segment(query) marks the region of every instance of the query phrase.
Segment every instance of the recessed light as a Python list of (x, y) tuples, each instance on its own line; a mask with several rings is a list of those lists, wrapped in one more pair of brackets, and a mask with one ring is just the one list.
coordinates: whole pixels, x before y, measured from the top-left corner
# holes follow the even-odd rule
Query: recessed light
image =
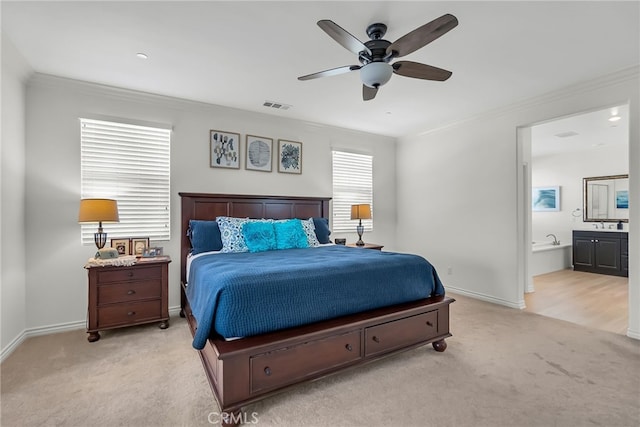
[(620, 116), (616, 115), (617, 116), (613, 116), (608, 119), (611, 122), (615, 122), (620, 120), (621, 118)]
[(141, 59), (148, 59), (148, 55), (144, 53), (137, 53), (136, 56)]

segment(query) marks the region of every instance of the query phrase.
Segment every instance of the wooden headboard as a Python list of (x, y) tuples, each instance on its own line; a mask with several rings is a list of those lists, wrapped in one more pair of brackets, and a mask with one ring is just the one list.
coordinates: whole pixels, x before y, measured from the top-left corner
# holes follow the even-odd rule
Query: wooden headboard
[(186, 258), (191, 248), (187, 233), (190, 219), (205, 220), (214, 220), (219, 216), (282, 219), (289, 219), (293, 218), (306, 219), (313, 217), (320, 217), (329, 218), (329, 202), (332, 198), (312, 197), (299, 197), (247, 195), (210, 194), (202, 193), (179, 193), (181, 200), (181, 282), (186, 284)]

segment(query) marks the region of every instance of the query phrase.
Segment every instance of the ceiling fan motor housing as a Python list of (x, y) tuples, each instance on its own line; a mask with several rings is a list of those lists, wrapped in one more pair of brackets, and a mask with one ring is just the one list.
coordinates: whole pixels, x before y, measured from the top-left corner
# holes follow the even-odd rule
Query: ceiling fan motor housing
[(376, 89), (385, 84), (389, 81), (393, 73), (393, 68), (389, 63), (393, 56), (387, 54), (387, 47), (391, 44), (389, 41), (381, 39), (386, 31), (386, 25), (382, 24), (372, 24), (367, 29), (367, 34), (373, 39), (364, 43), (367, 48), (371, 51), (371, 56), (364, 52), (360, 52), (359, 58), (363, 66), (360, 70), (360, 75), (362, 83), (366, 86)]

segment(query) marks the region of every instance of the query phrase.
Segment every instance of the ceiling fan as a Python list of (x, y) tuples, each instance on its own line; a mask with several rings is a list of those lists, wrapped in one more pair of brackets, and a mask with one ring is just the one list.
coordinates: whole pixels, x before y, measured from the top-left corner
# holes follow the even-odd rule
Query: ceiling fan
[(393, 73), (408, 77), (428, 80), (445, 81), (451, 76), (453, 72), (425, 64), (409, 61), (398, 61), (390, 64), (393, 59), (407, 55), (421, 48), (445, 34), (459, 24), (456, 17), (450, 14), (446, 14), (414, 30), (392, 43), (382, 38), (387, 30), (387, 25), (380, 23), (375, 23), (368, 26), (366, 30), (367, 34), (371, 40), (363, 43), (331, 20), (321, 20), (317, 22), (318, 26), (337, 42), (348, 50), (358, 55), (359, 61), (362, 65), (353, 65), (340, 67), (298, 77), (299, 80), (308, 80), (323, 77), (338, 75), (352, 71), (359, 70), (363, 86), (363, 101), (374, 99), (379, 88), (389, 81)]

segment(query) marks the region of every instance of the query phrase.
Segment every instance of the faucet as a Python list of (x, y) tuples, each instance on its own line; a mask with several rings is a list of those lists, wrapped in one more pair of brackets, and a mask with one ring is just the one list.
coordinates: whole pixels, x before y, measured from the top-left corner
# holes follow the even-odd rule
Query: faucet
[(554, 240), (552, 243), (552, 245), (560, 245), (560, 242), (559, 242), (554, 234), (549, 234), (545, 237), (548, 237), (553, 236)]

